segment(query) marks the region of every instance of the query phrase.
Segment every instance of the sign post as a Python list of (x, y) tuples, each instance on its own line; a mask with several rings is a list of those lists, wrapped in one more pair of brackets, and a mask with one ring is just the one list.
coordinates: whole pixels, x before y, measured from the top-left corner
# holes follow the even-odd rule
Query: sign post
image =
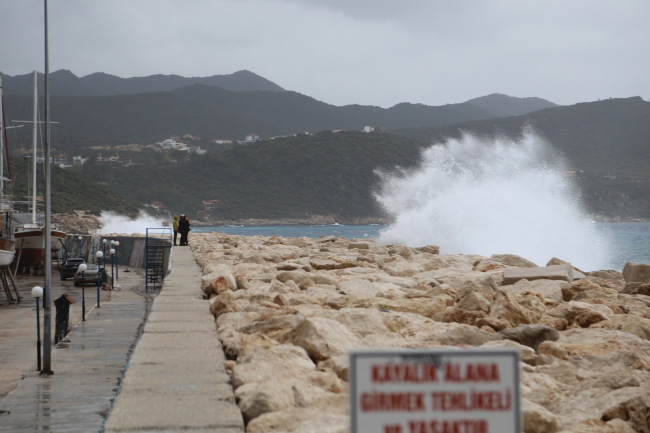
[(351, 433), (521, 433), (519, 383), (519, 352), (510, 350), (475, 350), (449, 351), (390, 350), (380, 351), (354, 351), (350, 353), (350, 375)]

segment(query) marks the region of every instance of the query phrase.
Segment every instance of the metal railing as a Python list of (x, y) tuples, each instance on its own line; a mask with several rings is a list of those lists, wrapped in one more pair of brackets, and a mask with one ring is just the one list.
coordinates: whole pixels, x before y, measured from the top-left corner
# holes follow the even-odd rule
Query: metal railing
[(171, 251), (173, 233), (171, 228), (147, 228), (145, 242), (145, 288), (148, 293), (150, 283), (155, 291), (157, 282), (161, 285), (166, 274), (168, 261), (164, 258), (169, 255)]

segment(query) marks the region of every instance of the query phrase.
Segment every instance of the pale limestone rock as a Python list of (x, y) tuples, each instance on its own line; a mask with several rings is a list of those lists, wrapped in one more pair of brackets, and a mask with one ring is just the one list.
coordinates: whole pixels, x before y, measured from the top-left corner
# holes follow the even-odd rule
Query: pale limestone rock
[(232, 313), (228, 313), (222, 314), (218, 317), (216, 321), (217, 327), (217, 332), (221, 333), (227, 329), (232, 329), (236, 330), (240, 328), (251, 324), (256, 321), (261, 317), (258, 313), (250, 312), (234, 312)]
[(463, 345), (480, 346), (490, 341), (501, 340), (504, 338), (500, 335), (482, 331), (474, 326), (464, 325), (458, 325), (444, 333), (431, 338), (430, 339), (444, 345), (454, 346), (459, 345)]
[(339, 284), (339, 290), (341, 294), (356, 298), (367, 298), (374, 297), (381, 291), (386, 290), (382, 286), (364, 279), (355, 279), (351, 280), (343, 281)]
[(508, 321), (513, 327), (528, 324), (537, 323), (541, 317), (539, 313), (533, 311), (519, 305), (513, 295), (500, 289), (495, 295), (490, 307), (490, 316)]
[(303, 348), (289, 344), (284, 344), (268, 347), (257, 347), (251, 351), (248, 355), (238, 359), (238, 363), (233, 370), (233, 386), (237, 388), (247, 383), (262, 383), (283, 373), (288, 372), (313, 371), (316, 367)]
[(591, 328), (599, 328), (622, 331), (633, 334), (645, 340), (650, 340), (650, 319), (646, 319), (633, 315), (623, 315), (613, 315), (610, 319), (602, 321), (591, 326)]
[(251, 335), (239, 333), (232, 329), (227, 329), (219, 333), (219, 338), (221, 341), (227, 358), (232, 359), (238, 359), (247, 355), (257, 348), (262, 347), (271, 347), (279, 345), (277, 341), (262, 335)]
[(346, 306), (352, 308), (374, 308), (382, 310), (413, 313), (428, 317), (430, 317), (437, 313), (442, 312), (449, 306), (453, 306), (454, 302), (452, 298), (448, 296), (441, 296), (433, 298), (399, 299), (388, 299), (377, 297), (373, 298), (357, 299), (353, 298), (349, 300)]
[(415, 263), (402, 259), (397, 259), (398, 255), (394, 260), (387, 262), (380, 266), (382, 270), (391, 276), (398, 277), (411, 277), (414, 275), (425, 271), (424, 267), (420, 263)]
[(522, 279), (526, 279), (530, 281), (541, 279), (556, 280), (566, 281), (570, 283), (574, 281), (573, 268), (569, 265), (552, 265), (554, 266), (527, 268), (514, 268), (508, 269), (503, 272), (503, 284), (508, 285), (513, 284)]
[(537, 365), (537, 356), (535, 351), (531, 348), (527, 346), (523, 345), (511, 340), (493, 340), (485, 343), (480, 346), (482, 348), (500, 348), (515, 349), (519, 352), (520, 356), (520, 360), (526, 364), (533, 366)]
[(274, 316), (240, 327), (237, 331), (244, 334), (250, 334), (263, 335), (274, 339), (279, 342), (283, 342), (285, 335), (287, 334), (297, 327), (305, 318), (301, 315), (288, 314), (290, 315), (286, 315)]
[(315, 359), (319, 361), (327, 359), (334, 356), (347, 354), (350, 349), (361, 346), (360, 340), (342, 324), (338, 321), (324, 318), (314, 317), (307, 318), (286, 336), (293, 344), (303, 348)]
[(288, 408), (284, 410), (265, 414), (256, 418), (247, 425), (246, 433), (266, 433), (274, 431), (286, 433), (349, 433), (349, 403), (346, 395), (333, 394), (321, 399), (316, 405), (306, 408)]
[(236, 291), (238, 287), (234, 277), (228, 269), (222, 266), (210, 266), (210, 273), (201, 277), (201, 289), (207, 294), (216, 293), (218, 294), (226, 290)]
[(360, 339), (369, 334), (389, 333), (390, 332), (383, 322), (382, 314), (378, 310), (372, 309), (346, 308), (339, 310), (339, 314), (336, 316), (336, 320), (343, 324), (347, 328), (351, 331)]
[(490, 309), (490, 302), (486, 298), (476, 291), (471, 291), (462, 297), (456, 305), (457, 308), (463, 309), (469, 311), (475, 311), (480, 310), (489, 313)]
[(534, 268), (538, 266), (536, 264), (520, 256), (512, 254), (493, 254), (489, 259), (489, 260), (502, 263), (509, 266), (525, 268)]
[(635, 433), (635, 430), (626, 422), (620, 419), (614, 419), (608, 422), (605, 422), (599, 419), (594, 418), (590, 418), (573, 427), (569, 430), (564, 430), (560, 433)]
[(576, 323), (583, 327), (588, 327), (595, 323), (605, 320), (613, 316), (613, 311), (604, 305), (596, 304), (590, 304), (582, 302), (572, 301), (561, 304), (554, 308), (547, 311), (546, 315), (551, 317), (564, 319), (567, 320), (569, 325)]
[(637, 282), (650, 283), (650, 265), (641, 263), (631, 262), (627, 262), (623, 270), (623, 274), (624, 278), (627, 283), (632, 282)]
[(557, 416), (556, 416), (543, 407), (526, 399), (522, 399), (521, 404), (521, 412), (523, 423), (523, 429), (524, 433), (555, 433), (559, 430), (560, 421)]
[(340, 379), (347, 382), (348, 381), (349, 365), (349, 361), (350, 357), (347, 355), (337, 355), (326, 360), (318, 362), (318, 368), (326, 370), (328, 369), (333, 371)]
[(562, 281), (541, 279), (532, 281), (528, 281), (527, 279), (523, 279), (516, 282), (514, 285), (502, 286), (501, 289), (513, 293), (521, 291), (527, 291), (531, 290), (539, 293), (544, 297), (560, 303), (564, 301), (562, 291), (564, 287), (569, 288), (569, 283)]

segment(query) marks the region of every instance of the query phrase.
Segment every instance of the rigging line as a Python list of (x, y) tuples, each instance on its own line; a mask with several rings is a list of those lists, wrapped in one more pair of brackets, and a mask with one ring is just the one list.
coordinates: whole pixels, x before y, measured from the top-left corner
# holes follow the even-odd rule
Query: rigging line
[[(11, 170), (9, 158), (8, 145), (7, 137), (6, 128), (4, 128), (4, 134), (5, 146), (7, 163), (8, 175), (9, 180), (11, 180)], [(7, 124), (6, 121), (6, 116), (4, 108), (4, 101), (2, 101), (2, 105), (3, 119), (5, 125)], [(11, 190), (13, 190), (13, 186), (10, 186)], [(2, 193), (1, 191), (0, 194)]]

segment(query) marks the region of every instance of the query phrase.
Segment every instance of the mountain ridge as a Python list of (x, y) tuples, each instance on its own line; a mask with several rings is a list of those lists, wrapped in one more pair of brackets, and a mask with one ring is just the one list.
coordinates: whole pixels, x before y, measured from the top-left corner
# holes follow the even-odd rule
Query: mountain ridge
[[(370, 106), (351, 105), (338, 107), (292, 91), (276, 92), (260, 91), (234, 92), (219, 87), (195, 84), (170, 91), (108, 96), (50, 96), (52, 120), (60, 122), (55, 128), (60, 137), (91, 137), (97, 140), (119, 140), (151, 143), (175, 135), (187, 133), (211, 139), (243, 139), (245, 135), (253, 133), (265, 138), (307, 131), (314, 132), (323, 130), (346, 129), (360, 130), (367, 126), (382, 126), (388, 128), (434, 126), (495, 117), (474, 104), (451, 104), (437, 107), (418, 104), (402, 103), (387, 109)], [(31, 118), (31, 107), (23, 96), (14, 95), (5, 97), (5, 107), (10, 119)]]
[[(97, 72), (81, 77), (77, 76), (69, 70), (61, 69), (50, 74), (50, 96), (110, 96), (145, 93), (164, 91), (170, 91), (194, 84), (202, 84), (208, 86), (217, 86), (234, 92), (255, 91), (266, 91), (281, 92), (286, 91), (282, 87), (248, 70), (241, 70), (231, 74), (217, 75), (206, 77), (184, 77), (172, 74), (168, 75), (158, 74), (149, 76), (124, 78), (101, 72)], [(0, 73), (3, 81), (3, 91), (6, 96), (32, 94), (33, 73), (13, 76)], [(38, 83), (39, 95), (44, 93), (44, 75), (38, 72)]]
[(529, 97), (519, 98), (497, 93), (493, 93), (485, 96), (471, 99), (465, 102), (475, 105), (487, 111), (492, 113), (497, 117), (505, 117), (521, 115), (547, 108), (558, 107), (559, 105), (538, 97)]

